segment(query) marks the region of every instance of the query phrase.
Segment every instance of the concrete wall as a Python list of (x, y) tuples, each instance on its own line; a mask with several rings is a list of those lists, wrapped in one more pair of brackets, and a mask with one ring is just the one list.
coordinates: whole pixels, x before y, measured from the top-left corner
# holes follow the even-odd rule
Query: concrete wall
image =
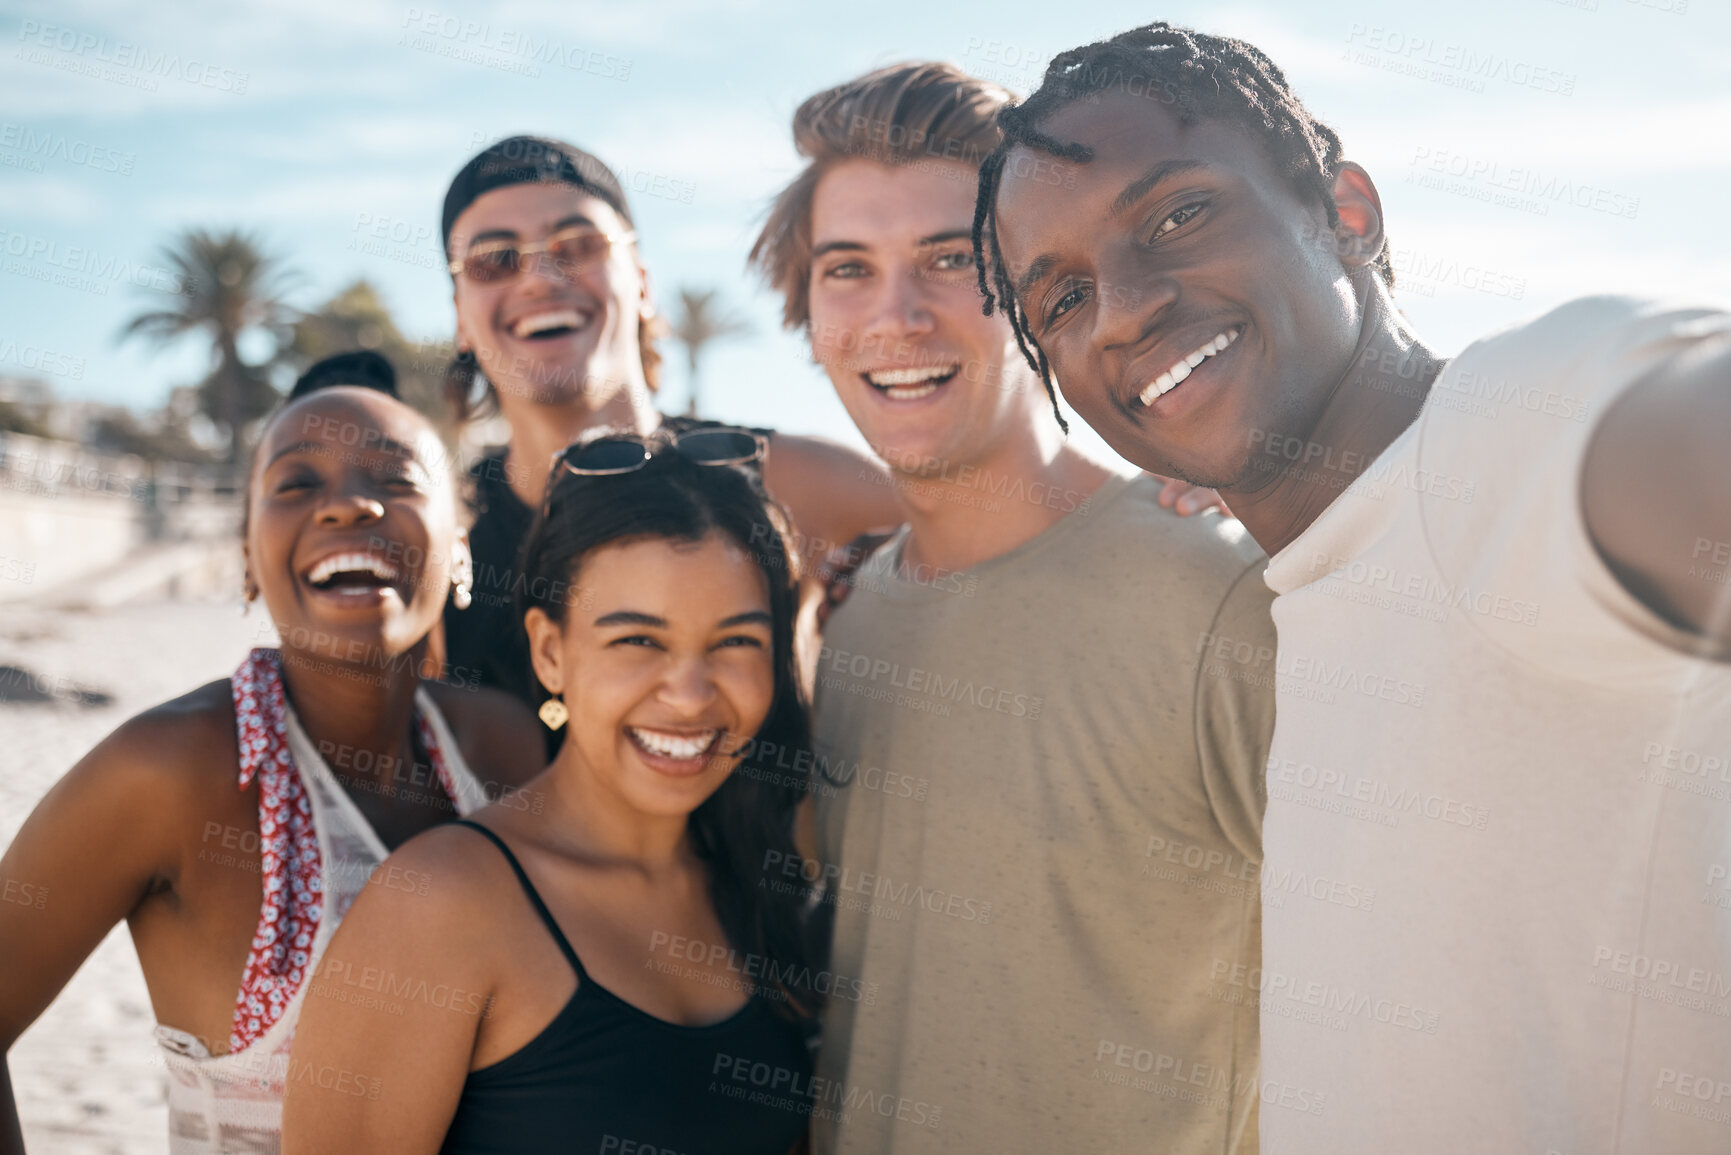
[(34, 494), (0, 489), (0, 603), (34, 598), (69, 586), (81, 577), (113, 566), (129, 555), (146, 537), (139, 504), (121, 498)]
[(27, 601), (111, 604), (126, 591), (144, 592), (159, 585), (178, 590), (178, 569), (190, 569), (187, 593), (202, 593), (238, 570), (238, 544), (239, 504), (222, 471), (158, 465), (132, 457), (96, 454), (74, 444), (7, 434), (0, 434), (0, 603)]

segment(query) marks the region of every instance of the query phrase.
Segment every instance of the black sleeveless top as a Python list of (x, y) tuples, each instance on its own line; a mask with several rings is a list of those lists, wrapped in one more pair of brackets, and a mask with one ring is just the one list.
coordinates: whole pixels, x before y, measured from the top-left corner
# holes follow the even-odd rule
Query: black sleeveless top
[(492, 831), (469, 821), (458, 821), (488, 837), (506, 857), (536, 911), (578, 976), (577, 990), (551, 1023), (524, 1047), (496, 1063), (469, 1073), (441, 1151), (451, 1154), (655, 1151), (692, 1155), (786, 1155), (807, 1128), (811, 1107), (812, 1061), (801, 1029), (777, 1016), (757, 994), (731, 1018), (705, 1027), (686, 1027), (661, 1020), (620, 999), (591, 979), (509, 847)]

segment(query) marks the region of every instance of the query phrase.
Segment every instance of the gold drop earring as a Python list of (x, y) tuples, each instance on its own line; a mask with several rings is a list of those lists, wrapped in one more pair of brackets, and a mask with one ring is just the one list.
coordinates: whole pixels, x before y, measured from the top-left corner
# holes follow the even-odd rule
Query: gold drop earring
[(541, 704), (537, 712), (540, 719), (550, 730), (557, 731), (565, 725), (569, 717), (569, 710), (559, 697), (554, 696), (548, 699)]

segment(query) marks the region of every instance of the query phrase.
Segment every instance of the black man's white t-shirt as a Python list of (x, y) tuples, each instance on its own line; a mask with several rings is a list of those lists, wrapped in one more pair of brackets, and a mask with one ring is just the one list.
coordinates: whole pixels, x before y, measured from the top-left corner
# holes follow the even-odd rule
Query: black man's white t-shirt
[[(1698, 657), (1696, 644), (1627, 594), (1592, 547), (1579, 505), (1581, 464), (1597, 421), (1621, 392), (1679, 354), (1731, 331), (1726, 312), (1594, 297), (1475, 343), (1444, 369), (1417, 419), (1267, 570), (1278, 634), (1276, 731), (1267, 777), (1264, 878), (1305, 877), (1308, 892), (1372, 894), (1371, 903), (1316, 901), (1266, 904), (1263, 967), (1226, 976), (1218, 993), (1261, 1005), (1264, 1087), (1302, 1086), (1323, 1111), (1283, 1110), (1263, 1092), (1262, 1150), (1278, 1155), (1396, 1152), (1664, 1153), (1731, 1151), (1731, 663)], [(1731, 527), (1698, 527), (1696, 577), (1726, 586)]]

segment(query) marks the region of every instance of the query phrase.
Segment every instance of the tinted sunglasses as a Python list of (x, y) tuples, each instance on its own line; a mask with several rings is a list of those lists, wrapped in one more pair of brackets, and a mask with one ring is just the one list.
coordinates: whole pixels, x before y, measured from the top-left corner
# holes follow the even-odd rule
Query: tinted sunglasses
[(545, 253), (561, 275), (570, 276), (602, 263), (607, 259), (614, 244), (633, 242), (636, 233), (609, 234), (582, 227), (572, 227), (556, 233), (543, 242), (524, 244), (506, 240), (482, 242), (474, 246), (462, 257), (449, 262), (449, 271), (454, 276), (461, 274), (478, 283), (496, 283), (513, 277), (520, 273), (534, 254)]
[[(630, 473), (644, 468), (653, 458), (657, 448), (666, 447), (697, 464), (715, 466), (744, 465), (762, 461), (767, 453), (767, 438), (750, 430), (736, 427), (716, 427), (689, 431), (674, 435), (651, 435), (613, 434), (571, 444), (554, 456), (553, 467), (578, 476), (608, 476)], [(546, 505), (550, 505), (554, 485), (548, 484)]]

